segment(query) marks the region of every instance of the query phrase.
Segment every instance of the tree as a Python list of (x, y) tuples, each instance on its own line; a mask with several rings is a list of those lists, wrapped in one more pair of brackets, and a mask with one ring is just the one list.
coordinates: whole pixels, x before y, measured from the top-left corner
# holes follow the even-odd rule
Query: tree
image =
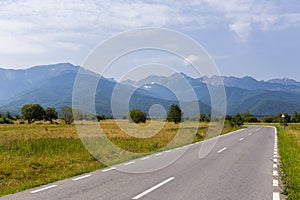
[(85, 115), (85, 119), (89, 121), (93, 121), (97, 119), (96, 115), (91, 113)]
[(199, 115), (199, 122), (205, 122), (206, 118), (206, 115), (202, 113)]
[(57, 119), (58, 118), (58, 114), (55, 109), (55, 108), (48, 107), (47, 109), (46, 107), (45, 114), (45, 120), (46, 120), (50, 121), (51, 125), (53, 123), (53, 119)]
[(98, 121), (107, 119), (107, 117), (103, 114), (99, 115), (96, 116)]
[(258, 119), (253, 115), (248, 112), (245, 112), (241, 115), (245, 123), (246, 122), (258, 122)]
[(233, 118), (232, 116), (231, 122), (231, 126), (234, 127), (239, 127), (243, 125), (244, 121), (241, 115), (242, 114), (237, 113)]
[(182, 120), (183, 113), (182, 112), (179, 106), (174, 104), (172, 104), (170, 108), (168, 113), (166, 121), (167, 120), (169, 122), (174, 122), (176, 124), (181, 122)]
[(292, 122), (295, 123), (299, 123), (300, 121), (300, 114), (298, 113), (296, 112), (298, 111), (294, 111), (292, 117)]
[(41, 120), (44, 119), (45, 113), (44, 109), (38, 104), (24, 104), (21, 109), (21, 113), (24, 119), (28, 121), (28, 123), (31, 123), (37, 120)]
[(61, 112), (62, 114), (61, 119), (65, 121), (65, 124), (72, 124), (74, 121), (73, 115), (72, 108), (68, 106), (63, 106), (65, 107), (61, 107)]
[(9, 118), (5, 116), (0, 114), (0, 124), (13, 124), (13, 121)]
[(134, 109), (129, 112), (129, 117), (130, 121), (132, 121), (136, 123), (145, 123), (146, 121), (146, 113), (139, 109)]
[(84, 114), (78, 109), (71, 109), (72, 111), (74, 120), (83, 120), (84, 116)]

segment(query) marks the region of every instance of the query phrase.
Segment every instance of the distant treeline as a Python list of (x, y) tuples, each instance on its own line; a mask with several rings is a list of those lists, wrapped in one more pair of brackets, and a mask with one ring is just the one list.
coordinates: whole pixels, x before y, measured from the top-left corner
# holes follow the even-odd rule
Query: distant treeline
[[(215, 117), (210, 115), (201, 114), (192, 120), (197, 120), (201, 122), (222, 121), (220, 120), (229, 121), (236, 121), (236, 120), (249, 123), (286, 123), (284, 124), (291, 123), (299, 123), (300, 121), (300, 113), (296, 112), (295, 110), (291, 116), (289, 113), (278, 113), (277, 115), (273, 116), (269, 116), (261, 117), (259, 118), (254, 115), (253, 115), (248, 112), (240, 113), (242, 114), (238, 113), (235, 115), (226, 115), (220, 118)], [(284, 118), (282, 118), (282, 115), (284, 115)]]
[[(86, 114), (77, 109), (66, 106), (60, 108), (60, 112), (58, 113), (55, 108), (49, 107), (45, 109), (39, 104), (27, 104), (23, 105), (20, 111), (21, 115), (17, 114), (12, 116), (9, 112), (4, 114), (0, 114), (0, 124), (13, 124), (15, 120), (22, 124), (26, 122), (30, 123), (43, 120), (53, 123), (53, 120), (59, 119), (63, 120), (65, 124), (70, 124), (74, 122), (74, 120), (87, 120), (91, 121), (94, 120), (101, 121), (99, 120), (113, 119), (113, 116), (106, 116), (103, 114), (94, 115), (96, 114)], [(300, 123), (300, 113), (294, 111), (291, 116), (289, 113), (278, 113), (276, 116), (268, 116), (259, 118), (253, 115), (248, 112), (240, 113), (235, 114), (237, 115), (226, 115), (222, 117), (217, 117), (205, 114), (201, 114), (191, 119), (182, 117), (185, 120), (190, 120), (202, 122), (208, 122), (223, 121), (233, 126), (239, 126), (245, 123), (256, 123), (260, 122), (265, 123)], [(127, 119), (127, 116), (123, 116), (122, 119)], [(284, 114), (285, 118), (283, 119), (280, 117)]]
[(12, 115), (8, 112), (4, 114), (0, 114), (0, 124), (13, 124), (15, 120), (16, 122), (17, 120), (20, 124), (24, 124), (26, 120), (28, 124), (32, 123), (36, 121), (42, 121), (40, 120), (48, 121), (53, 124), (53, 120), (59, 119), (63, 120), (65, 124), (70, 124), (74, 122), (74, 120), (96, 120), (101, 121), (99, 120), (114, 119), (110, 116), (106, 116), (103, 114), (99, 115), (89, 114), (85, 114), (79, 110), (78, 109), (74, 109), (68, 106), (61, 107), (60, 112), (61, 114), (59, 115), (55, 108), (49, 107), (48, 106), (45, 110), (41, 105), (37, 104), (25, 104), (27, 105), (23, 105), (20, 111), (21, 115), (17, 114), (16, 115)]

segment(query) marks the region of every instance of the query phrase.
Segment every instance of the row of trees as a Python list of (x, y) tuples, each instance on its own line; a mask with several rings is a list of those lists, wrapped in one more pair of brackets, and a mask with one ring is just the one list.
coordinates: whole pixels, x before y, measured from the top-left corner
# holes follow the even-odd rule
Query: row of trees
[[(183, 114), (179, 106), (174, 104), (172, 104), (169, 109), (168, 114), (166, 120), (166, 121), (170, 122), (174, 122), (176, 124), (181, 122), (183, 118)], [(129, 121), (137, 123), (145, 123), (147, 119), (147, 114), (141, 110), (139, 109), (134, 109), (130, 111), (128, 115)]]
[(38, 104), (27, 104), (21, 107), (21, 113), (24, 120), (27, 120), (29, 124), (35, 121), (44, 120), (49, 121), (53, 124), (53, 120), (58, 118), (58, 114), (54, 108), (49, 107), (45, 109), (40, 105)]
[[(49, 107), (45, 109), (39, 104), (27, 104), (21, 107), (21, 118), (19, 115), (11, 116), (9, 112), (4, 115), (0, 113), (0, 124), (6, 123), (7, 124), (13, 123), (13, 120), (21, 119), (26, 120), (30, 123), (37, 121), (44, 120), (52, 122), (58, 118), (58, 113), (55, 108)], [(246, 122), (257, 122), (274, 123), (278, 123), (282, 122), (282, 113), (279, 113), (275, 116), (271, 116), (263, 117), (259, 119), (253, 115), (248, 112), (243, 113), (234, 115), (227, 115), (220, 118), (209, 115), (202, 114), (192, 119), (201, 122), (205, 122), (218, 121), (222, 120), (228, 123), (232, 126), (239, 126)], [(60, 111), (60, 118), (67, 124), (73, 123), (75, 119), (78, 120), (101, 120), (112, 119), (112, 117), (108, 117), (103, 114), (99, 115), (89, 114), (83, 114), (80, 110), (72, 108), (68, 106), (63, 106)], [(183, 113), (178, 105), (174, 104), (170, 106), (166, 120), (166, 121), (171, 122), (178, 123), (182, 122), (183, 118)], [(138, 123), (142, 123), (146, 122), (147, 118), (147, 113), (139, 109), (132, 109), (128, 114), (128, 119), (133, 122)], [(300, 113), (294, 111), (292, 115), (287, 114), (289, 113), (284, 113), (285, 117), (284, 122), (287, 123), (300, 123)], [(122, 118), (126, 120), (126, 116)]]
[[(27, 104), (23, 106), (22, 106), (21, 110), (22, 118), (30, 123), (41, 120), (50, 121), (50, 123), (53, 123), (53, 120), (58, 119), (58, 113), (55, 108), (49, 107), (45, 109), (41, 106), (38, 104)], [(111, 117), (106, 117), (103, 113), (102, 115), (86, 114), (82, 113), (79, 109), (74, 109), (68, 106), (63, 106), (65, 107), (61, 107), (61, 114), (60, 118), (67, 124), (72, 124), (76, 118), (76, 120), (97, 120), (99, 120), (98, 121), (107, 119), (111, 119)]]

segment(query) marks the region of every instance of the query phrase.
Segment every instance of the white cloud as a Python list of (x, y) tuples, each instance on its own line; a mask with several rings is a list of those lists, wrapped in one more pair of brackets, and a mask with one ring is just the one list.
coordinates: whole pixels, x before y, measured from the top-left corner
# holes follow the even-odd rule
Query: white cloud
[[(90, 0), (72, 0), (68, 1), (54, 0), (49, 1), (37, 0), (17, 0), (15, 1), (3, 0), (0, 3), (0, 52), (8, 54), (44, 54), (56, 52), (59, 54), (63, 51), (67, 51), (74, 52), (84, 48), (88, 48), (92, 49), (98, 42), (109, 37), (113, 34), (130, 29), (146, 27), (161, 27), (172, 28), (179, 31), (187, 29), (194, 32), (205, 29), (218, 29), (221, 25), (234, 33), (241, 42), (246, 42), (251, 36), (253, 30), (264, 31), (286, 29), (300, 25), (300, 14), (297, 9), (290, 10), (294, 7), (292, 5), (287, 6), (285, 2), (280, 3), (266, 0), (196, 0), (187, 2), (171, 0), (163, 1), (140, 1), (134, 0), (130, 1)], [(295, 6), (297, 5), (297, 0), (294, 0)]]
[(192, 54), (190, 55), (183, 60), (184, 65), (186, 65), (187, 66), (192, 64), (200, 60), (200, 57)]
[(246, 22), (236, 22), (234, 23), (229, 25), (230, 29), (231, 30), (236, 34), (241, 42), (246, 42), (250, 34), (251, 30), (251, 24)]

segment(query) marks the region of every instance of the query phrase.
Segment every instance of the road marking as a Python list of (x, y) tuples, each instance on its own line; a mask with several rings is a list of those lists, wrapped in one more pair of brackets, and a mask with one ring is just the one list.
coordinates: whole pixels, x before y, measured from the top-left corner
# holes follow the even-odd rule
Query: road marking
[(135, 161), (131, 161), (131, 162), (126, 163), (123, 165), (127, 166), (135, 163)]
[(172, 152), (172, 150), (166, 150), (168, 151), (164, 151), (167, 153)]
[(245, 138), (240, 138), (240, 141), (243, 141), (244, 139)]
[(273, 176), (278, 176), (278, 171), (273, 170), (275, 171), (273, 171)]
[(273, 168), (276, 169), (277, 168), (277, 164), (273, 164)]
[(278, 180), (273, 180), (273, 187), (278, 187), (279, 185)]
[(107, 172), (113, 170), (117, 169), (115, 168), (117, 167), (113, 167), (106, 169), (102, 170), (102, 172)]
[(56, 185), (52, 185), (50, 186), (49, 186), (35, 190), (30, 192), (31, 193), (33, 194), (39, 192), (49, 189), (56, 187), (58, 186)]
[(158, 156), (162, 155), (162, 153), (158, 153), (153, 156)]
[(280, 200), (280, 194), (277, 192), (273, 192), (273, 200)]
[(279, 161), (277, 159), (273, 159), (273, 162), (276, 163)]
[(90, 177), (92, 175), (90, 174), (83, 176), (72, 179), (74, 181), (80, 180), (86, 178)]
[(144, 157), (140, 159), (142, 160), (146, 160), (150, 158), (149, 156), (148, 157)]
[(155, 190), (169, 182), (175, 179), (175, 177), (172, 177), (158, 184), (147, 190), (136, 196), (131, 199), (135, 200), (140, 199), (142, 197)]
[(226, 147), (222, 148), (222, 149), (217, 152), (220, 153), (226, 150), (228, 148)]

